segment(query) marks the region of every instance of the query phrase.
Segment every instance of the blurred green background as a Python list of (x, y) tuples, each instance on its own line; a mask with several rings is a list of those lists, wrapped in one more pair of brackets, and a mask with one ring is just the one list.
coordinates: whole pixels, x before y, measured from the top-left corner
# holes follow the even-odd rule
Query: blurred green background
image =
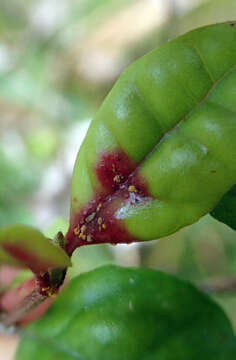
[[(75, 157), (93, 115), (118, 76), (128, 64), (154, 47), (188, 30), (206, 24), (228, 20), (236, 19), (236, 0), (50, 0), (1, 0), (0, 5), (0, 226), (13, 223), (23, 223), (37, 226), (52, 236), (60, 229), (66, 230), (69, 213), (70, 182)], [(91, 246), (79, 249), (73, 256), (74, 265), (69, 274), (71, 276), (108, 262), (114, 262), (125, 265), (147, 266), (174, 273), (199, 285), (221, 289), (236, 276), (236, 244), (234, 231), (206, 216), (197, 223), (167, 238), (145, 244), (112, 247), (106, 246)], [(229, 315), (236, 329), (236, 294), (212, 291), (213, 297), (222, 304)]]

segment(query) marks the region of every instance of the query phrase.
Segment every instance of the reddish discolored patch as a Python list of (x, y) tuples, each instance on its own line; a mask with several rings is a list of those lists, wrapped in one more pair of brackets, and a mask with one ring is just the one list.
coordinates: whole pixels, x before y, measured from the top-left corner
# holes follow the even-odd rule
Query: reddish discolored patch
[(69, 230), (66, 236), (66, 251), (70, 256), (76, 248), (80, 246), (92, 244), (105, 243), (115, 244), (120, 243), (130, 243), (138, 240), (128, 232), (122, 220), (118, 218), (117, 211), (125, 206), (134, 206), (141, 202), (147, 201), (150, 197), (145, 180), (138, 175), (135, 170), (135, 165), (133, 165), (127, 155), (119, 151), (116, 153), (103, 154), (99, 162), (94, 168), (100, 181), (103, 186), (107, 190), (108, 194), (104, 195), (97, 194), (94, 200), (90, 201), (87, 205), (72, 217)]
[(34, 254), (30, 253), (28, 250), (18, 246), (6, 243), (2, 245), (5, 251), (18, 260), (27, 267), (33, 272), (35, 273), (46, 272), (49, 268), (53, 266), (53, 264), (51, 264), (41, 259)]
[(104, 188), (107, 193), (113, 192), (119, 189), (121, 184), (125, 182), (130, 174), (135, 170), (136, 166), (130, 158), (123, 151), (119, 150), (120, 151), (115, 151), (108, 153), (104, 153), (101, 157), (99, 161), (94, 168), (98, 179), (101, 184)]

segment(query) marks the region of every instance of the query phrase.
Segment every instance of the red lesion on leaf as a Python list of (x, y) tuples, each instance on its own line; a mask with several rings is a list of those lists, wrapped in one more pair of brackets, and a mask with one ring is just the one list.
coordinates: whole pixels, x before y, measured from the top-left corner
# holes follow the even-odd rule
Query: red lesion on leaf
[(49, 268), (53, 266), (53, 264), (46, 261), (44, 261), (36, 255), (23, 248), (21, 245), (21, 247), (14, 244), (15, 245), (7, 243), (6, 243), (2, 245), (5, 251), (15, 258), (21, 262), (33, 272), (35, 273), (46, 272)]
[(115, 151), (107, 153), (102, 154), (99, 161), (95, 166), (94, 169), (98, 179), (101, 184), (106, 192), (109, 193), (113, 192), (119, 189), (121, 184), (125, 182), (130, 174), (135, 170), (136, 166), (134, 162), (127, 156), (127, 154), (120, 150), (119, 151)]
[(66, 251), (70, 256), (78, 246), (102, 243), (109, 243), (113, 244), (122, 243), (130, 243), (139, 240), (128, 232), (122, 220), (118, 219), (117, 215), (117, 211), (125, 205), (134, 206), (141, 202), (147, 201), (151, 197), (148, 192), (145, 180), (138, 175), (136, 170), (136, 166), (125, 153), (120, 150), (115, 152), (103, 154), (94, 168), (96, 174), (101, 184), (105, 190), (105, 195), (97, 194), (93, 200), (88, 203), (85, 207), (81, 209), (71, 218), (70, 227), (66, 237)]

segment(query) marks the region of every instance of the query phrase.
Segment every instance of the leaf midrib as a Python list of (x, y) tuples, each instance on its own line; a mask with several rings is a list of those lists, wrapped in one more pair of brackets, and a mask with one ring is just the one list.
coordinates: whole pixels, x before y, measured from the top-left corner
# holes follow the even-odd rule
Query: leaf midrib
[[(205, 103), (212, 93), (221, 82), (235, 69), (236, 69), (236, 64), (229, 69), (217, 80), (213, 83), (211, 87), (206, 94), (191, 110), (181, 117), (179, 121), (169, 130), (165, 132), (157, 143), (153, 148), (152, 150), (147, 153), (144, 157), (138, 164), (135, 170), (129, 175), (131, 175), (139, 169), (152, 155), (157, 149), (165, 139), (167, 137), (171, 134), (180, 126), (182, 122), (191, 116), (191, 114), (195, 112), (199, 107)], [(137, 95), (143, 103), (146, 108), (147, 108), (147, 106), (144, 101), (144, 98), (142, 93), (139, 88), (136, 93)], [(230, 111), (229, 109), (226, 110)]]

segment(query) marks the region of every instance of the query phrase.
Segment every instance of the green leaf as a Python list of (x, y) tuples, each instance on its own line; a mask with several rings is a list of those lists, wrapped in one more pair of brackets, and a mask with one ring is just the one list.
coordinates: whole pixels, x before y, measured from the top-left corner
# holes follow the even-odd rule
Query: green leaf
[(114, 243), (156, 239), (172, 233), (185, 226), (193, 223), (213, 209), (222, 197), (236, 181), (236, 22), (226, 22), (197, 29), (175, 39), (147, 54), (129, 67), (118, 80), (93, 119), (85, 139), (80, 149), (75, 165), (72, 184), (70, 229), (67, 235), (67, 252), (72, 253), (75, 248), (84, 244), (105, 242)]
[(27, 329), (18, 349), (16, 360), (30, 360), (34, 359), (57, 360), (70, 360), (74, 359), (89, 360), (191, 360), (207, 359), (222, 360), (233, 360), (236, 356), (236, 341), (230, 323), (220, 308), (207, 296), (199, 291), (190, 284), (167, 274), (149, 269), (122, 268), (114, 266), (106, 266), (78, 276), (71, 281), (67, 287), (59, 296), (43, 318)]
[(3, 250), (3, 247), (2, 249), (0, 245), (0, 267), (2, 264), (6, 264), (18, 267), (22, 267), (23, 266), (24, 268), (24, 265), (19, 261), (15, 258), (7, 254), (7, 252)]
[(218, 220), (226, 224), (232, 228), (232, 229), (236, 230), (236, 184), (234, 184), (234, 186), (225, 194), (217, 205), (213, 210), (211, 213), (212, 216)]
[(2, 263), (12, 265), (19, 265), (22, 267), (27, 267), (37, 273), (46, 271), (50, 268), (59, 267), (66, 267), (71, 265), (70, 260), (64, 250), (58, 246), (55, 245), (40, 232), (37, 230), (31, 227), (23, 225), (12, 225), (0, 229), (0, 264)]

